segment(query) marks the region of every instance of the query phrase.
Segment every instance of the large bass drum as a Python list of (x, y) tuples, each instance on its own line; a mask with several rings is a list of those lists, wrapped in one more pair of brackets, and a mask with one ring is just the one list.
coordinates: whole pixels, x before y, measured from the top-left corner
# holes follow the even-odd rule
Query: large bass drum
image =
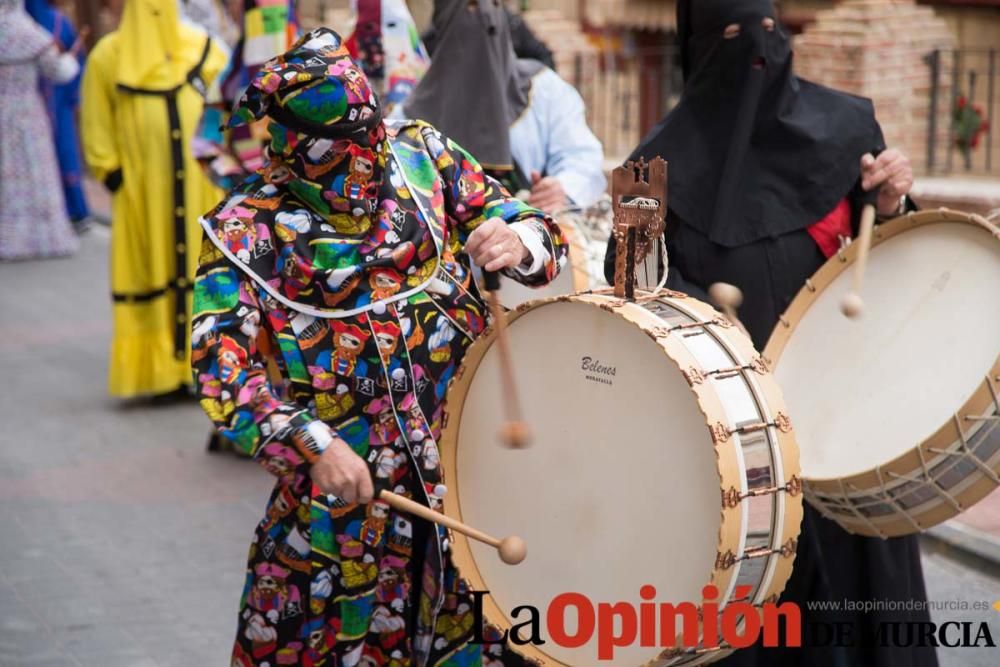
[(943, 209), (911, 214), (876, 227), (861, 293), (865, 306), (863, 318), (849, 321), (838, 308), (849, 287), (857, 250), (854, 244), (829, 260), (796, 296), (767, 345), (764, 356), (774, 362), (776, 375), (795, 417), (807, 499), (825, 515), (853, 533), (885, 537), (917, 533), (959, 513), (1000, 485), (1000, 232), (983, 218)]
[[(488, 619), (505, 629), (511, 627), (511, 611), (521, 605), (534, 605), (544, 615), (550, 601), (561, 593), (581, 593), (594, 603), (627, 601), (639, 607), (641, 587), (654, 586), (656, 602), (702, 602), (703, 587), (710, 583), (718, 587), (720, 607), (737, 599), (757, 605), (776, 598), (790, 575), (802, 511), (795, 439), (779, 388), (749, 340), (706, 304), (676, 293), (657, 296), (643, 293), (632, 303), (593, 293), (532, 302), (509, 314), (508, 330), (525, 416), (535, 435), (527, 449), (509, 449), (498, 444), (500, 368), (494, 332), (485, 335), (470, 347), (449, 391), (441, 450), (449, 492), (444, 500), (446, 513), (491, 534), (524, 536), (529, 557), (517, 567), (502, 564), (494, 551), (455, 533), (450, 544), (456, 565), (473, 590), (491, 591), (483, 605)], [(644, 648), (638, 642), (615, 651), (615, 664), (691, 665), (708, 663), (728, 653), (729, 648), (663, 650), (662, 644)], [(559, 647), (542, 623), (544, 645), (516, 647), (546, 665), (597, 665), (596, 638), (576, 648)]]

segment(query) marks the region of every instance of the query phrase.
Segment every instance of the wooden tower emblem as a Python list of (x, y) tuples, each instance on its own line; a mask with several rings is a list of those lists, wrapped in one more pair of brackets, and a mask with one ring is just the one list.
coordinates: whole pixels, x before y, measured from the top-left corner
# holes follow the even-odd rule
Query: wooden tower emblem
[(615, 296), (633, 300), (636, 283), (636, 266), (644, 261), (664, 233), (667, 208), (667, 163), (660, 157), (655, 157), (647, 164), (642, 157), (637, 162), (630, 161), (612, 171), (613, 231), (617, 246), (615, 270)]

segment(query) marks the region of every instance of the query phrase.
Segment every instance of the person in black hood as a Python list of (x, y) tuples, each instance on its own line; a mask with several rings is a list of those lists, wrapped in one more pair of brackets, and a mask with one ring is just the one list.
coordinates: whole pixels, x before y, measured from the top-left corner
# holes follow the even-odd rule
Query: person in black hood
[[(839, 92), (795, 77), (789, 38), (777, 21), (771, 0), (679, 0), (677, 14), (685, 87), (680, 104), (640, 142), (630, 159), (664, 157), (669, 163), (669, 206), (666, 229), (669, 266), (667, 285), (707, 301), (704, 290), (717, 281), (735, 284), (745, 294), (740, 316), (757, 348), (762, 350), (779, 318), (803, 284), (857, 229), (863, 203), (872, 202), (883, 217), (901, 213), (913, 204), (905, 196), (912, 185), (912, 170), (905, 154), (885, 147), (871, 101)], [(932, 667), (938, 663), (932, 647), (891, 648), (878, 646), (876, 635), (880, 621), (928, 621), (927, 612), (818, 612), (808, 609), (805, 601), (882, 600), (925, 602), (926, 596), (916, 536), (882, 540), (849, 534), (806, 504), (793, 573), (781, 600), (800, 604), (804, 631), (803, 647), (766, 649), (758, 645), (738, 651), (717, 665), (895, 667)], [(854, 646), (810, 646), (809, 626), (815, 621), (851, 624)], [(605, 275), (612, 282), (616, 249), (613, 236), (606, 254)]]
[[(668, 284), (699, 294), (699, 289), (718, 281), (736, 284), (746, 292), (742, 316), (758, 348), (762, 348), (778, 318), (807, 277), (839, 247), (839, 236), (849, 236), (866, 198), (877, 200), (878, 213), (887, 216), (902, 212), (903, 197), (912, 185), (912, 171), (908, 159), (896, 149), (887, 150), (870, 100), (832, 90), (794, 76), (790, 40), (775, 18), (770, 0), (683, 0), (677, 4), (678, 32), (685, 86), (681, 101), (640, 143), (630, 158), (662, 156), (670, 163), (667, 238), (672, 270)], [(613, 277), (615, 247), (610, 243), (604, 271), (610, 283)]]

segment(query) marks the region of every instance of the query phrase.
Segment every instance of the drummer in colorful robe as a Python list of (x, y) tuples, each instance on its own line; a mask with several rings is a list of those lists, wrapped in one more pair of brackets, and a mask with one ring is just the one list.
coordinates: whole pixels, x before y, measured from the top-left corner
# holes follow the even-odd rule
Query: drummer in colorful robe
[[(670, 271), (667, 286), (706, 299), (704, 290), (718, 281), (733, 284), (743, 290), (744, 300), (738, 315), (761, 351), (780, 317), (800, 288), (857, 228), (862, 204), (871, 197), (884, 218), (904, 212), (911, 204), (905, 197), (913, 182), (909, 160), (896, 149), (884, 150), (882, 134), (871, 102), (797, 78), (792, 71), (792, 55), (787, 33), (777, 22), (771, 0), (680, 0), (677, 13), (685, 86), (681, 102), (638, 146), (631, 158), (663, 156), (669, 163), (669, 205), (666, 234)], [(764, 649), (759, 646), (741, 650), (717, 665), (777, 665), (933, 666), (937, 662), (933, 647), (878, 647), (874, 636), (880, 620), (927, 621), (927, 612), (878, 613), (821, 613), (806, 607), (806, 600), (927, 600), (916, 536), (885, 540), (851, 535), (807, 504), (794, 569), (782, 599), (800, 603), (804, 628), (813, 620), (853, 624), (855, 645)], [(612, 237), (605, 263), (606, 278), (613, 281), (615, 249)]]
[[(437, 509), (446, 492), (436, 444), (442, 426), (442, 400), (466, 348), (485, 328), (486, 307), (470, 275), (470, 262), (527, 284), (543, 284), (555, 277), (565, 249), (557, 227), (539, 212), (516, 200), (484, 174), (474, 157), (426, 123), (383, 124), (378, 100), (336, 33), (321, 28), (304, 36), (288, 53), (265, 64), (238, 105), (232, 124), (271, 117), (268, 162), (202, 220), (206, 232), (195, 291), (194, 368), (202, 405), (224, 435), (255, 457), (279, 479), (251, 546), (233, 665), (479, 664), (488, 645), (474, 645), (470, 598), (453, 566), (445, 532), (372, 500), (373, 490), (389, 489)], [(504, 664), (522, 664), (519, 655), (502, 650)]]

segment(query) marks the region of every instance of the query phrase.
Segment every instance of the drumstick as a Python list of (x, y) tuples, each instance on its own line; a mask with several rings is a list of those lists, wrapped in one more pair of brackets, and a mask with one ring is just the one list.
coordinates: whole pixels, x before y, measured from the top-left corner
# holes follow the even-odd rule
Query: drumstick
[(515, 536), (509, 536), (500, 540), (468, 526), (457, 520), (438, 512), (407, 498), (388, 491), (382, 490), (377, 497), (398, 511), (406, 512), (430, 522), (437, 523), (497, 549), (500, 558), (505, 564), (516, 565), (523, 561), (526, 556), (526, 544), (522, 538)]
[(507, 421), (500, 426), (499, 439), (510, 448), (524, 448), (530, 443), (531, 430), (521, 417), (521, 412), (513, 369), (504, 313), (499, 301), (499, 291), (500, 285), (498, 273), (483, 270), (484, 285), (488, 293), (488, 302), (492, 317), (496, 325), (504, 409)]
[(862, 210), (859, 235), (857, 241), (859, 246), (855, 264), (851, 290), (843, 298), (841, 304), (841, 311), (847, 318), (856, 319), (862, 314), (864, 303), (860, 295), (869, 251), (871, 244), (876, 213), (874, 205), (866, 204)]
[(737, 309), (742, 305), (743, 299), (743, 293), (738, 287), (724, 282), (716, 282), (710, 286), (708, 292), (710, 297), (722, 310), (727, 319), (735, 326), (749, 336), (747, 329), (739, 319), (737, 315)]

